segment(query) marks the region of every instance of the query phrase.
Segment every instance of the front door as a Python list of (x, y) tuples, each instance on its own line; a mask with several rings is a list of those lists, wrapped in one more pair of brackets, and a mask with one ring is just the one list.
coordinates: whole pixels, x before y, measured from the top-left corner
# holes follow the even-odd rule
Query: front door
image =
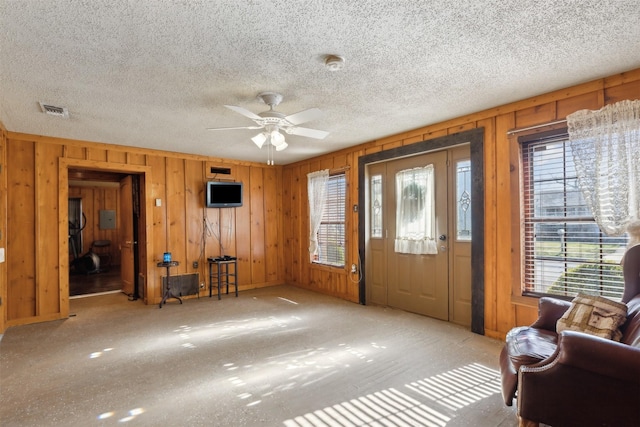
[(119, 246), (121, 253), (121, 278), (123, 285), (122, 291), (128, 295), (134, 295), (134, 278), (135, 274), (134, 263), (134, 251), (133, 204), (132, 177), (129, 175), (120, 181), (120, 229), (121, 229)]
[[(371, 303), (388, 306), (466, 325), (470, 323), (470, 305), (464, 306), (465, 313), (460, 312), (460, 298), (465, 299), (470, 291), (470, 260), (459, 245), (456, 236), (449, 236), (458, 228), (453, 226), (456, 216), (451, 214), (455, 207), (455, 189), (456, 173), (448, 168), (449, 160), (455, 161), (469, 154), (468, 146), (461, 148), (418, 155), (371, 165), (367, 168), (368, 184), (366, 267), (367, 300)], [(416, 230), (426, 219), (426, 235)], [(425, 183), (422, 173), (431, 174), (432, 183)], [(398, 183), (399, 175), (404, 178)], [(417, 180), (412, 183), (413, 175)], [(433, 209), (427, 208), (432, 203)]]

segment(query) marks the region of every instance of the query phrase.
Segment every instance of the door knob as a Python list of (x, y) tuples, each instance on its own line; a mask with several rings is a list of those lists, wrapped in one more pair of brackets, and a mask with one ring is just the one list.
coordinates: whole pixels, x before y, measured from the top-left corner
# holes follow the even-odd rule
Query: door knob
[(446, 235), (443, 234), (439, 236), (439, 240), (444, 241), (446, 240)]

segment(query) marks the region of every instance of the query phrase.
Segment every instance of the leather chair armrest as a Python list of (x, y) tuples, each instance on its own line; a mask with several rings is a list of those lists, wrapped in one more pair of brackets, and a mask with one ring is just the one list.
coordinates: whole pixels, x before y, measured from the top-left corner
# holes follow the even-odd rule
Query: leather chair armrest
[(556, 364), (568, 366), (585, 371), (604, 376), (618, 379), (623, 381), (640, 383), (640, 349), (614, 341), (575, 331), (563, 331), (559, 336), (557, 351), (553, 356), (535, 365), (521, 367), (522, 371), (545, 369), (545, 365)]
[(551, 297), (543, 297), (539, 299), (538, 310), (538, 318), (531, 326), (531, 327), (543, 329), (556, 332), (556, 323), (569, 308), (571, 304), (571, 302)]

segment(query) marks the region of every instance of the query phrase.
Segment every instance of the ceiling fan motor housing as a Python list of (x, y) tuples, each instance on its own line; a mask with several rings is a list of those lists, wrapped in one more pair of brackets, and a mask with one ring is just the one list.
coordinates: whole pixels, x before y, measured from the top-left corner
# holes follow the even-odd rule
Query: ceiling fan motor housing
[(258, 95), (259, 99), (267, 105), (268, 105), (272, 108), (278, 105), (279, 105), (283, 98), (284, 97), (280, 94), (275, 92), (263, 92)]

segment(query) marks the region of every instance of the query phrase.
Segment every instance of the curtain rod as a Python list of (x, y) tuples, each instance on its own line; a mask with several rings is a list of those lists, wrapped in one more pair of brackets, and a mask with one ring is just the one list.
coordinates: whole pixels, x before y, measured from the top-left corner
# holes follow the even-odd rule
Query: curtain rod
[(560, 120), (543, 124), (522, 128), (514, 129), (508, 131), (506, 135), (510, 135), (521, 132), (535, 129), (543, 127), (550, 126), (558, 124), (566, 123), (568, 121), (565, 119), (561, 120)]
[(329, 168), (330, 173), (338, 173), (345, 172), (350, 170), (350, 165), (345, 165), (347, 166), (344, 166), (336, 168)]

